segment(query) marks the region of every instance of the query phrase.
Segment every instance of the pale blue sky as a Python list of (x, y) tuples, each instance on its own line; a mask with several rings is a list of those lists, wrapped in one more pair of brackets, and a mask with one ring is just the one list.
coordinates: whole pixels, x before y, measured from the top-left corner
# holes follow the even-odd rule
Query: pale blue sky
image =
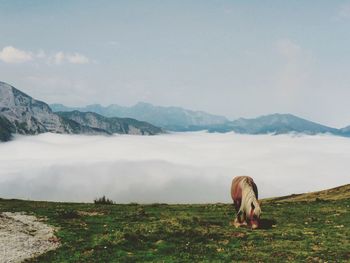
[(92, 103), (130, 105), (143, 101), (159, 105), (174, 105), (224, 115), (230, 118), (249, 117), (276, 112), (291, 113), (326, 124), (338, 127), (350, 125), (350, 111), (347, 107), (350, 96), (350, 1), (160, 1), (0, 1), (0, 80), (5, 81), (41, 100), (79, 106)]

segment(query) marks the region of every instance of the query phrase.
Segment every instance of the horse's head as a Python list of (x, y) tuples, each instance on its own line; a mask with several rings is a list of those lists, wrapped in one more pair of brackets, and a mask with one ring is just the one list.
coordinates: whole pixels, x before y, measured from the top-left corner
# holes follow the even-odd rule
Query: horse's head
[(255, 229), (259, 227), (260, 216), (261, 214), (261, 209), (260, 204), (256, 201), (255, 200), (251, 203), (250, 220), (250, 225), (252, 229)]

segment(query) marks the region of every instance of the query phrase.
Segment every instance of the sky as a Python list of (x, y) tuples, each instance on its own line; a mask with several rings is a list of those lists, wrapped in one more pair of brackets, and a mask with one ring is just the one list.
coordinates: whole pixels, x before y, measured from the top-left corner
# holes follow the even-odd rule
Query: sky
[(231, 133), (221, 134), (198, 132), (196, 133), (179, 133), (154, 136), (116, 135), (110, 137), (104, 136), (64, 135), (46, 133), (35, 136), (17, 136), (16, 140), (0, 145), (0, 193), (3, 198), (17, 198), (34, 200), (91, 202), (97, 197), (106, 196), (119, 203), (137, 202), (142, 203), (200, 203), (231, 202), (230, 191), (232, 178), (239, 175), (250, 175), (258, 186), (259, 198), (282, 196), (290, 194), (322, 190), (349, 183), (350, 155), (350, 140), (344, 137), (320, 135), (315, 136), (267, 135), (242, 135)]
[(146, 1), (37, 1), (0, 0), (0, 79), (35, 97), (48, 103), (61, 103), (70, 106), (80, 106), (97, 103), (104, 105), (113, 104), (128, 106), (141, 101), (164, 106), (179, 106), (226, 116), (231, 119), (274, 113), (290, 113), (334, 127), (343, 127), (350, 124), (350, 112), (347, 107), (350, 94), (350, 1), (196, 1), (192, 0), (180, 1), (153, 0)]

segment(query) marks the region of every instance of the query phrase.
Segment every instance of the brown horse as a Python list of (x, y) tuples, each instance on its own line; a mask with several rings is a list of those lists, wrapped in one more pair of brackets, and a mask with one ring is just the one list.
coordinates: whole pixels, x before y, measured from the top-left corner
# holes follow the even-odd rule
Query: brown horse
[(237, 215), (234, 221), (234, 225), (237, 227), (249, 224), (252, 229), (258, 228), (261, 211), (260, 205), (258, 201), (258, 190), (256, 185), (251, 177), (245, 176), (238, 176), (233, 179), (231, 187), (231, 197), (232, 197)]

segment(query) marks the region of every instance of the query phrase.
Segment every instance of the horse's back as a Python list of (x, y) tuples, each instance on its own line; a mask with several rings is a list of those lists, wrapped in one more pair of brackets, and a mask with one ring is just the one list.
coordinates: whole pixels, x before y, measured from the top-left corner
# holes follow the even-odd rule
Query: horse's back
[(241, 198), (242, 193), (242, 189), (240, 184), (245, 177), (246, 176), (238, 176), (234, 178), (233, 178), (231, 186), (231, 196), (234, 201), (236, 200), (240, 200)]
[(254, 192), (256, 196), (257, 199), (258, 197), (258, 190), (256, 185), (254, 181), (251, 177), (247, 176), (238, 176), (233, 178), (231, 188), (231, 196), (233, 200), (236, 200), (241, 199), (242, 195), (242, 191), (240, 183), (244, 180), (252, 187)]

